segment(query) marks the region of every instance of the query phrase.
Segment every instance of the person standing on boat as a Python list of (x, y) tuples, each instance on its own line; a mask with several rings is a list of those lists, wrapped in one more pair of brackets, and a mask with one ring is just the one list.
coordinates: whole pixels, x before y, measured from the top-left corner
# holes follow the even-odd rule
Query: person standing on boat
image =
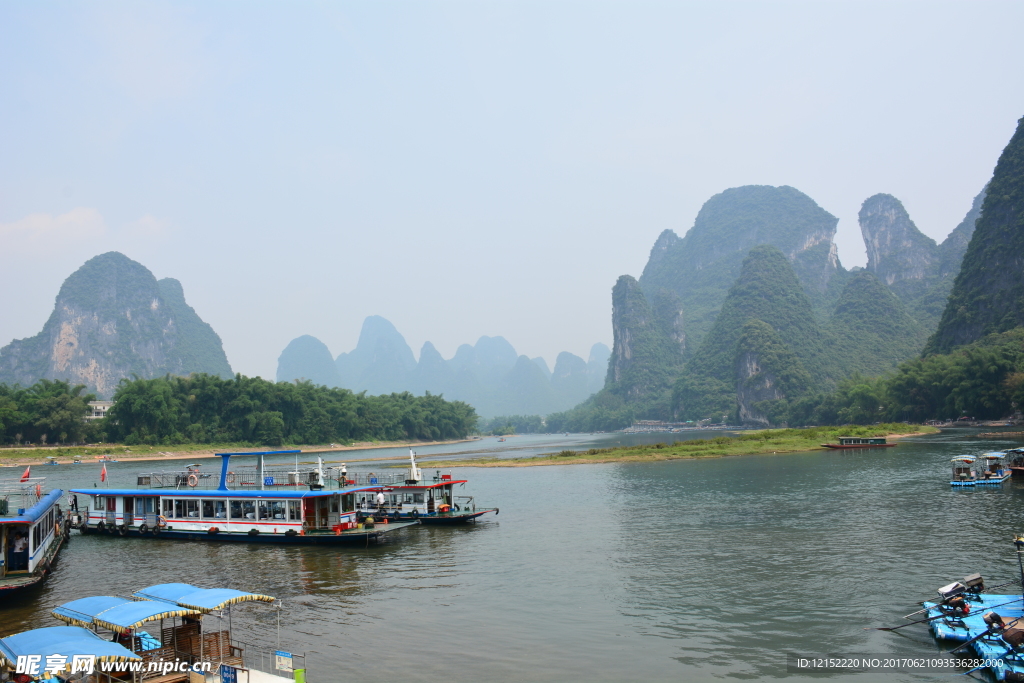
[(23, 533), (18, 533), (15, 538), (13, 545), (12, 570), (17, 571), (27, 570), (28, 566), (28, 541), (27, 534)]
[(386, 499), (384, 494), (382, 491), (377, 493), (376, 501), (378, 510), (383, 510), (384, 508)]

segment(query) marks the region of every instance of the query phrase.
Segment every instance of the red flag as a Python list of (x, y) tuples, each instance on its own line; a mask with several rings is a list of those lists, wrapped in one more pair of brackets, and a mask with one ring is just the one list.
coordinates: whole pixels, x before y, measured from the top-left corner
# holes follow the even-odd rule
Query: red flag
[(107, 478), (107, 474), (106, 465), (104, 464), (101, 472), (100, 479), (101, 482), (105, 482)]
[(30, 466), (28, 466), (24, 472), (20, 480), (20, 482), (26, 482), (30, 477)]

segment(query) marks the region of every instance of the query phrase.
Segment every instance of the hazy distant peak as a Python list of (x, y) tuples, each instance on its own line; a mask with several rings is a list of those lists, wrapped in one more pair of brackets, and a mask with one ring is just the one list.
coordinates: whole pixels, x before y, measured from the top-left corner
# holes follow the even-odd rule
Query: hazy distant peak
[(552, 373), (543, 357), (536, 357), (531, 360), (541, 369), (544, 374), (546, 378), (551, 379)]

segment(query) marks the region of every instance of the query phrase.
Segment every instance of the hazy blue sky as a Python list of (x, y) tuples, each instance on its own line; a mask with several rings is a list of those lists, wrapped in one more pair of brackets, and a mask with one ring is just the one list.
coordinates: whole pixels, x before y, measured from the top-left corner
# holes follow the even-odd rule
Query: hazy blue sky
[(234, 370), (273, 378), (279, 353), (294, 336), (312, 333), (337, 353), (353, 348), (364, 316), (377, 313), (393, 321), (416, 351), (428, 339), (447, 357), (481, 335), (504, 335), (519, 352), (549, 360), (564, 349), (585, 356), (594, 341), (610, 342), (610, 289), (621, 273), (639, 276), (655, 237), (668, 227), (684, 235), (704, 200), (726, 188), (747, 184), (793, 185), (839, 217), (839, 255), (847, 267), (866, 261), (855, 216), (863, 199), (880, 191), (899, 196), (922, 231), (940, 241), (962, 219), (1024, 112), (1024, 2), (428, 2), (1, 2), (0, 7), (0, 344), (39, 332), (62, 281), (87, 258), (119, 249), (161, 276), (181, 279), (188, 301), (221, 336)]

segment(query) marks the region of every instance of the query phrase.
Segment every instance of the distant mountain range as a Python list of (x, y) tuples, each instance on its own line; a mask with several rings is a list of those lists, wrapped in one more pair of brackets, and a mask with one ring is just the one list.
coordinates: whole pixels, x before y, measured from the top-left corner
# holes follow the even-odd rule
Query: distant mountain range
[(324, 343), (309, 335), (298, 337), (287, 345), (278, 360), (277, 381), (309, 380), (316, 384), (341, 387), (373, 395), (400, 392), (443, 394), (446, 399), (464, 401), (474, 406), (482, 417), (509, 415), (544, 415), (576, 405), (603, 387), (610, 351), (605, 344), (594, 344), (588, 361), (568, 352), (559, 353), (552, 371), (543, 359), (518, 355), (513, 346), (502, 337), (481, 336), (475, 345), (462, 344), (451, 359), (445, 360), (430, 342), (423, 344), (418, 362), (404, 338), (387, 319), (372, 315), (364, 321), (356, 348), (335, 358)]
[(964, 219), (941, 245), (920, 233), (897, 198), (882, 193), (865, 200), (858, 219), (868, 254), (867, 268), (845, 269), (840, 263), (833, 240), (837, 219), (793, 187), (747, 186), (727, 190), (707, 200), (684, 238), (667, 229), (657, 238), (640, 279), (621, 276), (612, 291), (613, 348), (606, 387), (583, 405), (549, 420), (555, 430), (615, 429), (639, 418), (672, 420), (727, 419), (762, 425), (785, 422), (785, 405), (794, 400), (836, 387), (836, 383), (854, 373), (878, 376), (919, 353), (938, 323), (987, 195), (983, 190)]
[(232, 372), (218, 335), (186, 302), (180, 281), (170, 278), (157, 280), (146, 267), (117, 252), (108, 252), (91, 259), (65, 280), (56, 298), (54, 309), (40, 333), (30, 338), (13, 341), (0, 350), (0, 383), (30, 385), (41, 379), (66, 380), (74, 384), (82, 384), (102, 397), (110, 397), (121, 379), (130, 377), (151, 378), (168, 374), (183, 375), (202, 372), (229, 378)]

